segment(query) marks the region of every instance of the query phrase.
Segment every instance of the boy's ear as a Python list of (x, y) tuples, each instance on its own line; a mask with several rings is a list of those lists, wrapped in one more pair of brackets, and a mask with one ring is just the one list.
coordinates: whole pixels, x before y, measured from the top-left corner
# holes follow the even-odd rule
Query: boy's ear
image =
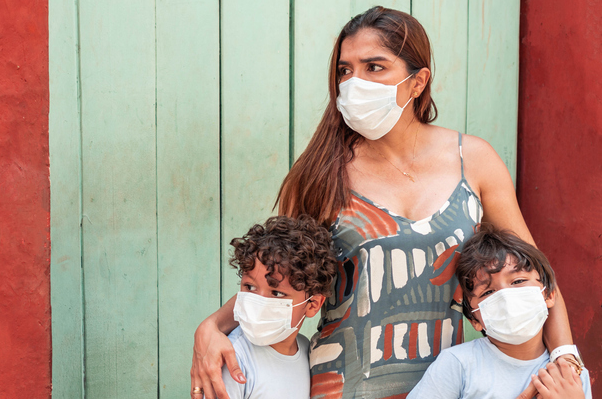
[(544, 292), (547, 296), (547, 297), (545, 300), (547, 307), (547, 308), (551, 308), (555, 305), (556, 290), (551, 291), (548, 295), (547, 292), (548, 291), (547, 288)]
[(308, 306), (306, 310), (306, 317), (310, 318), (315, 316), (320, 310), (325, 300), (324, 296), (320, 294), (314, 294), (312, 298), (308, 302)]
[(483, 331), (484, 328), (482, 324), (473, 316), (473, 318), (469, 319), (468, 319), (475, 330), (480, 332)]

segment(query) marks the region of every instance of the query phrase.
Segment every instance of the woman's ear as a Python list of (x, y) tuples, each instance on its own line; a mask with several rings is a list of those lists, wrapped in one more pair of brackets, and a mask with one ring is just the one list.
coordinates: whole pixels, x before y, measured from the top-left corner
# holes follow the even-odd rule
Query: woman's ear
[(551, 308), (554, 306), (555, 302), (556, 290), (552, 291), (548, 294), (548, 290), (547, 288), (544, 292), (547, 296), (545, 300), (547, 307), (547, 308)]
[[(431, 74), (430, 70), (425, 67), (416, 72), (414, 76), (415, 77), (414, 81), (414, 85), (412, 87), (412, 95), (417, 98), (422, 92), (427, 84), (430, 78)], [(415, 92), (418, 95), (414, 95)]]
[(307, 318), (308, 317), (314, 317), (320, 310), (325, 300), (324, 296), (320, 294), (314, 294), (310, 300), (308, 302), (308, 306), (305, 313)]

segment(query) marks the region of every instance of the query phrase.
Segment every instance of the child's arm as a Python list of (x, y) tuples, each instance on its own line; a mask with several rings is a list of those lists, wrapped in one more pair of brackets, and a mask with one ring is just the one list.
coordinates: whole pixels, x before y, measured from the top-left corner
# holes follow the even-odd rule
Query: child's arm
[(454, 356), (443, 350), (439, 355), (435, 361), (429, 366), (421, 380), (408, 395), (406, 399), (419, 399), (423, 398), (436, 399), (458, 399), (462, 397), (462, 389), (464, 381), (464, 374), (462, 365), (458, 359)]
[(546, 368), (539, 371), (538, 376), (532, 376), (533, 384), (539, 393), (538, 397), (545, 399), (582, 399), (584, 398), (591, 399), (591, 389), (588, 372), (584, 369), (582, 373), (582, 378), (579, 377), (572, 366), (562, 358), (558, 360), (558, 365), (554, 363), (549, 363)]

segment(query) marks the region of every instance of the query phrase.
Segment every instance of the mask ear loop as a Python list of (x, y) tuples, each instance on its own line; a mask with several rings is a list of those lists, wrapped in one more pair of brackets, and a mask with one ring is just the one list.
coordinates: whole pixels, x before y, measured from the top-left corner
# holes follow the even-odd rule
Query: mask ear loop
[(413, 73), (407, 76), (407, 77), (397, 84), (394, 86), (397, 86), (406, 81), (414, 75)]
[[(395, 85), (396, 87), (400, 85), (402, 83), (406, 81), (414, 75), (415, 74), (410, 74), (404, 79), (402, 81)], [(411, 95), (408, 101), (407, 101), (403, 107), (401, 107), (402, 111), (403, 112), (409, 103), (413, 98)]]
[[(299, 306), (303, 304), (304, 303), (308, 302), (312, 297), (313, 299), (313, 295), (312, 295), (304, 301), (299, 303), (295, 305), (292, 306), (294, 307)], [(306, 317), (305, 313), (294, 328), (297, 329), (298, 329), (298, 327)]]
[(305, 300), (304, 301), (292, 306), (293, 307), (299, 306), (308, 301), (312, 298), (313, 298), (313, 295), (311, 296)]

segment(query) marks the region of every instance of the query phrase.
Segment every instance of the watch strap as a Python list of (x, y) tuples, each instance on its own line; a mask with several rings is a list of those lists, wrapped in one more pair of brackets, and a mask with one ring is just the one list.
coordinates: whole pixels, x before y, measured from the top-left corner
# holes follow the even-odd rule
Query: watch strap
[(550, 362), (554, 362), (561, 356), (567, 354), (573, 355), (583, 368), (583, 363), (576, 345), (563, 345), (554, 349), (550, 354)]

